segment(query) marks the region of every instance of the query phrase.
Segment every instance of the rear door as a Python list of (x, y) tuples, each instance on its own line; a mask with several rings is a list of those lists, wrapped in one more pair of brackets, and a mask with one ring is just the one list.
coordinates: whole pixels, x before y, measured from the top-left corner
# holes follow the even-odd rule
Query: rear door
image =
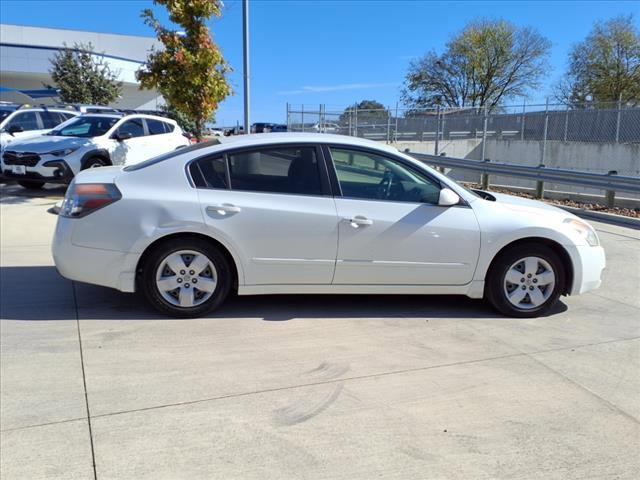
[(226, 239), (240, 255), (245, 278), (245, 285), (292, 284), (330, 284), (333, 276), (337, 247), (337, 216), (334, 200), (330, 194), (326, 168), (321, 158), (321, 150), (315, 145), (293, 145), (289, 144), (233, 151), (228, 154), (202, 158), (190, 164), (189, 169), (194, 183), (198, 188), (199, 198), (204, 219), (214, 236)]
[(339, 220), (339, 244), (334, 284), (443, 285), (462, 285), (471, 281), (477, 263), (480, 245), (479, 226), (472, 209), (465, 205), (446, 207), (437, 205), (441, 186), (438, 180), (394, 157), (364, 150), (358, 150), (339, 146), (327, 148), (333, 161), (331, 173), (338, 182), (342, 196), (335, 199)]
[(146, 118), (145, 121), (146, 122), (149, 135), (148, 148), (149, 155), (153, 156), (162, 154), (175, 149), (179, 146), (174, 144), (173, 136), (172, 132), (173, 126), (166, 122), (159, 120)]

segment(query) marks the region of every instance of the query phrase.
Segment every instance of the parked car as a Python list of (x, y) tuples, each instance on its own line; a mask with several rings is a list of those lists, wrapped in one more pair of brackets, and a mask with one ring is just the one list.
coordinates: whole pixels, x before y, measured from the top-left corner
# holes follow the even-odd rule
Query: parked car
[(189, 141), (175, 121), (166, 118), (139, 114), (125, 116), (121, 114), (83, 114), (70, 121), (63, 124), (44, 135), (12, 144), (3, 154), (3, 173), (5, 177), (14, 179), (25, 188), (35, 189), (40, 188), (46, 183), (69, 183), (80, 170), (111, 165), (131, 165), (161, 154), (189, 145)]
[(270, 132), (273, 125), (274, 124), (270, 123), (258, 122), (260, 123), (255, 123), (251, 125), (250, 133), (266, 133)]
[(15, 104), (5, 104), (0, 104), (0, 157), (7, 145), (13, 142), (41, 135), (46, 132), (71, 118), (76, 117), (79, 113), (75, 111), (63, 108), (33, 107), (25, 107)]
[(310, 129), (310, 130), (314, 132), (331, 133), (335, 133), (339, 132), (340, 128), (338, 124), (332, 123), (323, 123), (321, 124), (317, 123), (313, 125), (312, 125)]
[(286, 124), (273, 124), (271, 127), (270, 131), (273, 133), (277, 133), (286, 132), (288, 131), (288, 128)]
[(200, 316), (220, 306), (233, 288), (241, 295), (297, 293), (420, 294), (459, 294), (486, 299), (503, 314), (516, 317), (532, 317), (548, 313), (561, 295), (584, 293), (598, 287), (606, 256), (595, 231), (588, 223), (563, 210), (538, 202), (501, 194), (476, 193), (389, 146), (353, 137), (319, 134), (289, 133), (235, 137), (222, 144), (199, 144), (130, 166), (101, 168), (81, 172), (68, 189), (60, 211), (52, 249), (56, 267), (65, 278), (133, 292), (139, 289), (159, 312), (178, 317)]

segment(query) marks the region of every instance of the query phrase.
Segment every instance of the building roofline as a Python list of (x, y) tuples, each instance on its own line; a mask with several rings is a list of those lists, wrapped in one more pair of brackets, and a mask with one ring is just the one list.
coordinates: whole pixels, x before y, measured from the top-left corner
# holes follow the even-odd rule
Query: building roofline
[(87, 30), (68, 28), (49, 27), (45, 26), (24, 24), (10, 23), (0, 23), (0, 26), (13, 26), (18, 27), (37, 28), (47, 30), (54, 30), (75, 32), (79, 32), (91, 34), (111, 35), (118, 36), (129, 37), (133, 37), (145, 39), (156, 39), (156, 37), (151, 35), (147, 36), (146, 35), (117, 33), (104, 31)]

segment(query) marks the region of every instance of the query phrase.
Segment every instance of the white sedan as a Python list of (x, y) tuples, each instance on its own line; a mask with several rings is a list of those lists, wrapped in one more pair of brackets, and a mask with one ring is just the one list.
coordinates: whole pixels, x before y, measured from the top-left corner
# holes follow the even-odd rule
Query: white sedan
[(178, 317), (200, 316), (220, 306), (232, 289), (240, 295), (305, 293), (322, 294), (457, 294), (486, 299), (503, 314), (516, 317), (534, 317), (548, 312), (561, 295), (579, 294), (599, 287), (606, 257), (592, 226), (575, 216), (542, 203), (504, 195), (471, 192), (445, 176), (389, 146), (357, 138), (321, 134), (285, 133), (235, 137), (222, 144), (199, 144), (127, 167), (107, 167), (81, 171), (70, 186), (60, 211), (53, 244), (54, 259), (59, 272), (68, 279), (111, 287), (127, 293), (141, 290), (152, 305), (163, 313)]

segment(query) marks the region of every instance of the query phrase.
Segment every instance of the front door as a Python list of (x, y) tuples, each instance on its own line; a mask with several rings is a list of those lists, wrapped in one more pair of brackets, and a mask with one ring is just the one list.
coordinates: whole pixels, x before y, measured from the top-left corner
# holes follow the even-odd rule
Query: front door
[(439, 285), (462, 285), (471, 281), (477, 263), (480, 245), (479, 227), (473, 210), (467, 206), (442, 207), (437, 205), (441, 187), (438, 181), (397, 159), (368, 152), (332, 147), (330, 151), (342, 194), (336, 201), (339, 223), (339, 244), (334, 284)]
[(328, 182), (321, 169), (319, 150), (314, 146), (273, 146), (199, 159), (190, 166), (191, 175), (197, 187), (203, 216), (214, 237), (219, 237), (232, 245), (241, 259), (246, 285), (301, 284), (330, 284), (333, 277), (337, 247), (337, 218), (334, 200), (328, 193)]

